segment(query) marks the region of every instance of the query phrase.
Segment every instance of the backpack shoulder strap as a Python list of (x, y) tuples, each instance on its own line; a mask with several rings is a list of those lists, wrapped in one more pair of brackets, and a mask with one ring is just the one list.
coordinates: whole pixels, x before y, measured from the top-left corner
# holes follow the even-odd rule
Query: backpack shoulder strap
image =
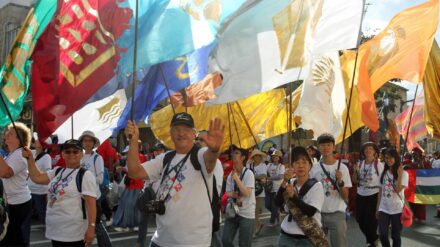
[(194, 145), (190, 152), (190, 160), (195, 170), (201, 170), (201, 165), (198, 159), (198, 152), (200, 149), (201, 148), (196, 145)]
[[(76, 181), (77, 189), (80, 194), (82, 193), (82, 183), (84, 175), (87, 170), (83, 167), (80, 167), (76, 177)], [(87, 218), (86, 214), (85, 201), (81, 196), (81, 202), (83, 215), (83, 219), (85, 219)]]
[(163, 162), (163, 167), (164, 169), (166, 165), (173, 159), (176, 154), (176, 153), (175, 149), (174, 151), (167, 152), (164, 157)]
[(318, 181), (314, 178), (311, 178), (306, 181), (306, 182), (301, 188), (298, 194), (299, 198), (301, 198), (302, 199), (307, 193)]

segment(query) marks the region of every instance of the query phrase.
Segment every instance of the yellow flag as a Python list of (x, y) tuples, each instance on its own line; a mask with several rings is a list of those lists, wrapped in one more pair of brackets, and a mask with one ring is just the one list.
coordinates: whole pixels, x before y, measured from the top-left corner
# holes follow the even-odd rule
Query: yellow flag
[(372, 39), (360, 46), (359, 50), (359, 54), (362, 59), (359, 59), (360, 66), (358, 87), (362, 104), (363, 121), (368, 127), (374, 131), (378, 130), (378, 122), (376, 108), (373, 94), (376, 91), (389, 80), (397, 78), (414, 82), (422, 82), (423, 77), (428, 57), (437, 28), (438, 18), (438, 0), (432, 0), (425, 3), (405, 10), (399, 13), (392, 19), (387, 27)]
[[(362, 121), (362, 114), (361, 107), (357, 85), (358, 77), (358, 73), (356, 73), (355, 78), (353, 92), (351, 100), (351, 105), (349, 115), (349, 119), (347, 127), (346, 134), (345, 138), (347, 138), (358, 129), (365, 125)], [(350, 92), (356, 53), (352, 51), (345, 51), (341, 57), (340, 61), (341, 63), (341, 69), (343, 74), (345, 91), (347, 100), (346, 108), (342, 116), (343, 123), (345, 129), (345, 125), (347, 117), (347, 109)], [(337, 140), (337, 144), (342, 141), (343, 134), (342, 132)], [(356, 67), (359, 68), (359, 63)]]
[(425, 102), (424, 113), (426, 126), (429, 134), (435, 138), (440, 139), (440, 78), (440, 50), (438, 44), (434, 41), (430, 54), (427, 65), (423, 82), (423, 86), (425, 95)]
[[(287, 132), (287, 124), (286, 97), (284, 89), (276, 89), (256, 95), (250, 97), (242, 100), (220, 105), (198, 105), (194, 107), (188, 107), (187, 112), (192, 115), (194, 120), (196, 129), (201, 130), (208, 129), (209, 124), (209, 120), (214, 119), (216, 117), (220, 118), (225, 125), (225, 136), (222, 148), (224, 151), (231, 143), (244, 148), (248, 148), (265, 139), (282, 134)], [(169, 124), (173, 115), (172, 107), (170, 105), (152, 114), (150, 120), (151, 127), (156, 137), (169, 147), (174, 148), (169, 133)], [(176, 107), (176, 112), (184, 112), (185, 108), (182, 106)], [(295, 98), (293, 102), (298, 102)]]

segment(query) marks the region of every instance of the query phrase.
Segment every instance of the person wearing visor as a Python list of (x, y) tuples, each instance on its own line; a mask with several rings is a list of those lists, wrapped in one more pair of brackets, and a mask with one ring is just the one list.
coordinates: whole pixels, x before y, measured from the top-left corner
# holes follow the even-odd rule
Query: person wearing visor
[(65, 161), (66, 168), (57, 167), (47, 172), (41, 173), (35, 164), (31, 150), (25, 147), (22, 153), (23, 157), (27, 159), (29, 174), (32, 181), (38, 184), (44, 184), (48, 185), (48, 202), (46, 214), (46, 238), (52, 240), (52, 246), (56, 247), (61, 246), (87, 246), (91, 245), (95, 236), (96, 208), (96, 199), (97, 187), (94, 175), (90, 172), (81, 167), (80, 161), (83, 156), (83, 149), (81, 144), (78, 140), (73, 139), (65, 141), (61, 148), (61, 154)]

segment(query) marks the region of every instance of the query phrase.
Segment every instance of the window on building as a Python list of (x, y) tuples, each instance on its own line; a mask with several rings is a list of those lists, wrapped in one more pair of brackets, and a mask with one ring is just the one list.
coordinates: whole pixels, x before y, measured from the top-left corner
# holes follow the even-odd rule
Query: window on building
[(4, 30), (5, 30), (4, 35), (3, 47), (2, 56), (3, 59), (1, 60), (5, 61), (7, 55), (11, 49), (15, 40), (15, 38), (17, 35), (19, 31), (20, 27), (18, 23), (16, 23), (10, 22), (6, 24)]

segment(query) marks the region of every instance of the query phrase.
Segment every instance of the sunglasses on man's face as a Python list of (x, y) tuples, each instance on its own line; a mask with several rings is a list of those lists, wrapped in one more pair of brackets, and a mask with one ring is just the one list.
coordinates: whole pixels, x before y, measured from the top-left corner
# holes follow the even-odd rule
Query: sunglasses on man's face
[(66, 154), (75, 154), (75, 155), (80, 153), (80, 150), (75, 150), (77, 149), (73, 150), (68, 150), (62, 151)]

